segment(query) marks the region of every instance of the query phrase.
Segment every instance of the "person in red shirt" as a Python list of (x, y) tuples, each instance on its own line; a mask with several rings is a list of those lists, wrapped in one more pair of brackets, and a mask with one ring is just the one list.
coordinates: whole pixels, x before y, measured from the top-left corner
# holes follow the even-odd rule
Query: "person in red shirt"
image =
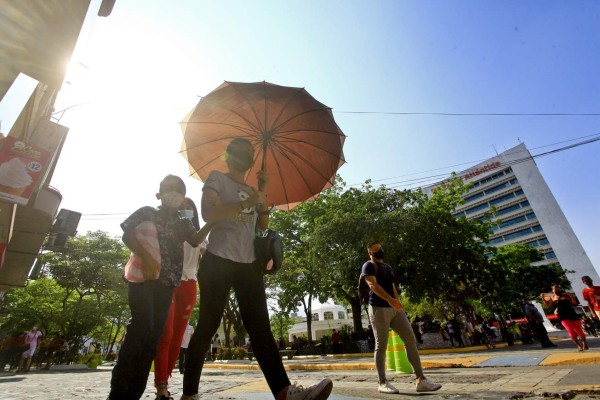
[(592, 279), (588, 276), (582, 276), (582, 281), (587, 287), (583, 289), (582, 293), (584, 300), (586, 300), (592, 314), (592, 318), (596, 320), (600, 320), (600, 286), (594, 286)]
[(333, 329), (333, 332), (331, 337), (332, 345), (332, 350), (333, 354), (338, 354), (340, 351), (340, 343), (341, 337), (340, 333), (335, 330), (337, 329)]

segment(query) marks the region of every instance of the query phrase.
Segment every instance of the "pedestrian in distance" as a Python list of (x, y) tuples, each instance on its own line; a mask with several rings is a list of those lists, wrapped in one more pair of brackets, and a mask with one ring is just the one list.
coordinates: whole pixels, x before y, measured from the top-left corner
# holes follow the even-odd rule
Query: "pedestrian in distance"
[(558, 347), (549, 339), (547, 331), (544, 325), (544, 320), (543, 316), (532, 303), (531, 301), (527, 301), (524, 306), (525, 315), (533, 332), (534, 332), (541, 345), (541, 347), (545, 348), (554, 347)]
[(384, 252), (380, 243), (372, 242), (366, 246), (371, 261), (364, 262), (361, 272), (369, 288), (368, 304), (370, 321), (373, 328), (375, 339), (375, 348), (374, 357), (378, 378), (378, 392), (392, 394), (400, 392), (386, 378), (386, 352), (390, 328), (399, 335), (404, 343), (406, 354), (416, 376), (416, 392), (423, 392), (434, 391), (440, 389), (442, 385), (428, 380), (424, 375), (417, 347), (417, 341), (409, 321), (404, 311), (403, 305), (399, 302), (394, 273), (392, 267), (384, 262)]
[(18, 368), (16, 372), (29, 372), (31, 366), (32, 358), (39, 344), (42, 334), (39, 330), (39, 324), (35, 324), (32, 329), (32, 330), (27, 333), (24, 338), (23, 349), (19, 363)]
[(369, 351), (374, 351), (375, 345), (375, 337), (373, 328), (371, 324), (368, 324), (367, 331), (367, 342), (368, 340)]
[(600, 322), (600, 286), (593, 285), (593, 280), (588, 276), (582, 276), (582, 281), (587, 287), (582, 290), (582, 295), (584, 300), (586, 301), (592, 315), (592, 317), (596, 322)]
[(454, 333), (454, 338), (456, 341), (458, 347), (465, 347), (465, 345), (462, 336), (462, 329), (460, 325), (456, 319), (452, 319), (452, 326)]
[(340, 352), (340, 343), (341, 337), (339, 332), (335, 329), (334, 330), (333, 328), (331, 337), (332, 345), (332, 353), (335, 354), (339, 354)]
[(591, 335), (597, 337), (598, 335), (594, 323), (594, 321), (589, 318), (584, 314), (585, 315), (581, 315), (580, 319), (582, 328), (587, 335)]
[[(158, 400), (167, 400), (171, 397), (168, 388), (168, 379), (171, 375), (181, 351), (183, 338), (187, 328), (189, 320), (197, 299), (197, 280), (196, 276), (201, 255), (206, 248), (206, 239), (199, 246), (187, 241), (183, 242), (183, 269), (180, 284), (173, 289), (172, 299), (162, 335), (159, 342), (154, 362), (154, 377)], [(195, 230), (200, 230), (199, 217), (195, 203), (191, 199), (186, 197), (179, 210), (179, 216), (192, 222)], [(206, 224), (202, 229), (205, 235), (209, 232), (210, 225)], [(179, 365), (184, 365), (182, 360)]]
[(561, 323), (568, 333), (573, 342), (575, 343), (579, 351), (589, 350), (585, 334), (582, 329), (580, 321), (573, 307), (577, 302), (575, 298), (561, 288), (556, 284), (552, 284), (552, 296), (547, 296), (546, 294), (542, 294), (542, 299), (547, 307), (555, 306), (556, 307), (555, 311)]
[(120, 349), (117, 363), (112, 372), (110, 400), (135, 400), (141, 397), (145, 389), (150, 370), (171, 304), (173, 288), (179, 286), (182, 276), (184, 255), (183, 244), (186, 240), (196, 245), (200, 244), (206, 237), (207, 230), (196, 230), (190, 219), (180, 218), (179, 210), (185, 198), (186, 188), (182, 179), (173, 175), (168, 175), (161, 181), (157, 198), (162, 202), (159, 207), (142, 207), (129, 216), (122, 224), (124, 244), (133, 252), (125, 268), (125, 277), (128, 282), (128, 300), (132, 318), (127, 328), (127, 333)]
[(216, 332), (211, 342), (211, 360), (214, 361), (218, 358), (217, 357), (218, 348), (220, 344), (219, 334), (217, 333)]
[[(254, 162), (254, 149), (250, 141), (236, 137), (228, 144), (225, 154), (228, 172), (211, 171), (204, 184), (201, 205), (202, 218), (208, 223), (214, 222), (207, 250), (201, 261), (198, 278), (200, 289), (199, 320), (189, 345), (181, 400), (199, 399), (199, 382), (206, 354), (211, 345), (211, 339), (219, 327), (230, 290), (233, 286), (244, 324), (253, 346), (253, 351), (273, 395), (278, 400), (314, 399), (325, 400), (332, 390), (332, 380), (324, 379), (316, 385), (305, 388), (291, 383), (284, 368), (275, 340), (271, 331), (265, 291), (263, 267), (255, 262), (254, 241), (256, 228), (263, 230), (268, 228), (269, 212), (265, 193), (246, 185), (246, 175)], [(261, 171), (257, 177), (261, 188), (266, 185), (266, 174)]]
[(191, 337), (193, 335), (194, 329), (188, 322), (186, 329), (184, 333), (182, 341), (179, 355), (178, 360), (178, 366), (180, 374), (183, 374), (185, 369), (185, 360), (187, 352), (187, 348), (188, 348)]

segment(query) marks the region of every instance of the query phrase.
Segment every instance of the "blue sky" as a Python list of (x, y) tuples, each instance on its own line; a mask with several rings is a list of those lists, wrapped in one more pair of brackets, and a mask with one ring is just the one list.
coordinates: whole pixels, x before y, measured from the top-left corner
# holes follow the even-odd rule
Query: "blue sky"
[[(525, 141), (534, 155), (560, 146), (541, 147), (600, 133), (600, 116), (477, 116), (389, 115), (381, 112), (450, 113), (600, 113), (600, 3), (593, 1), (470, 2), (466, 1), (218, 1), (139, 2), (118, 0), (110, 17), (94, 19), (84, 27), (68, 78), (57, 104), (57, 110), (80, 104), (65, 113), (60, 122), (71, 129), (52, 183), (64, 196), (62, 207), (85, 213), (79, 231), (101, 229), (120, 235), (119, 222), (139, 206), (157, 204), (153, 196), (162, 177), (169, 173), (187, 176), (186, 162), (178, 153), (182, 137), (178, 123), (201, 97), (225, 81), (267, 81), (283, 85), (305, 87), (315, 98), (333, 108), (335, 119), (348, 137), (345, 147), (347, 163), (339, 171), (347, 183), (356, 184), (370, 178), (402, 189), (407, 179), (460, 170)], [(600, 231), (598, 172), (600, 168), (600, 141), (535, 160), (597, 270), (600, 266), (600, 250), (597, 245)], [(202, 183), (186, 178), (190, 196), (199, 201)], [(371, 111), (375, 114), (354, 114), (347, 111)], [(96, 11), (99, 0), (93, 0), (91, 9)]]

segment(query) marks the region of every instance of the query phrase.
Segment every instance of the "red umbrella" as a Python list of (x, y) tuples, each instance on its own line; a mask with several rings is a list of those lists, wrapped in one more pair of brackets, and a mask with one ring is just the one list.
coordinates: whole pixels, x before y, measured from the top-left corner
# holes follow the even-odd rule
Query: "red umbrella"
[(332, 186), (337, 171), (344, 162), (343, 147), (345, 136), (334, 120), (331, 109), (316, 100), (304, 88), (286, 87), (265, 82), (249, 83), (226, 82), (201, 99), (197, 106), (187, 115), (182, 123), (184, 137), (181, 152), (189, 163), (192, 176), (204, 181), (212, 170), (227, 171), (224, 155), (226, 147), (233, 138), (244, 138), (250, 141), (255, 149), (255, 163), (246, 176), (247, 184), (257, 187), (256, 172), (261, 169), (266, 171), (269, 183), (266, 192), (269, 204), (289, 209), (307, 199), (314, 198), (322, 191)]

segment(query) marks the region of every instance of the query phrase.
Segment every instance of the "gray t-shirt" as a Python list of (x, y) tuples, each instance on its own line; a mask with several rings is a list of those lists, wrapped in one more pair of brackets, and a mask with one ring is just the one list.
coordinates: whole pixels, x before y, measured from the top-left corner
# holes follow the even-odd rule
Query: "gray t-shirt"
[[(254, 249), (255, 227), (258, 215), (253, 207), (242, 210), (233, 216), (217, 222), (210, 232), (207, 250), (213, 254), (232, 261), (240, 263), (251, 263), (255, 260)], [(209, 175), (205, 182), (203, 190), (209, 188), (218, 192), (221, 200), (223, 204), (238, 203), (248, 198), (253, 191), (251, 187), (237, 182), (221, 172), (216, 171), (212, 171)]]

